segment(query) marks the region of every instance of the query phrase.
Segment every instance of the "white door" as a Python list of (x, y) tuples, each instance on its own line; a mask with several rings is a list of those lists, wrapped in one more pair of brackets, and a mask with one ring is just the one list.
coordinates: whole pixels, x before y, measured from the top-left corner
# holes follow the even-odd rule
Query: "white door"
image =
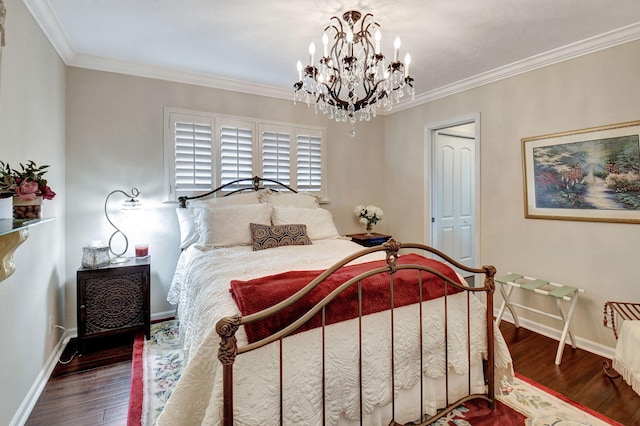
[(432, 225), (433, 245), (466, 266), (477, 267), (476, 257), (476, 146), (474, 126), (471, 122), (473, 132), (469, 132), (469, 126), (458, 126), (434, 131), (434, 156), (432, 180), (433, 201), (432, 206)]

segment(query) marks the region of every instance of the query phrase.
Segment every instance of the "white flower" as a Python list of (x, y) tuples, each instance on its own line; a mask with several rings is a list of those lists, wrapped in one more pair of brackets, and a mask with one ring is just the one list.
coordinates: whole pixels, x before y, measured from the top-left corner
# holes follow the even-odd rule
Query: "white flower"
[(374, 224), (381, 220), (384, 214), (380, 208), (373, 205), (367, 205), (366, 207), (362, 205), (357, 205), (354, 209), (354, 214), (358, 217), (361, 224), (365, 225), (369, 228)]

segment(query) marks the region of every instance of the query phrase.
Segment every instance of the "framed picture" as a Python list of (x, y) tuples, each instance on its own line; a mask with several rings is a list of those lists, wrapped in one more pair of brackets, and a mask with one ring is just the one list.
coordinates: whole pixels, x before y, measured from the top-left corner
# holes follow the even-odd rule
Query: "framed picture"
[(624, 123), (522, 139), (525, 214), (525, 218), (630, 223), (640, 223), (640, 120)]

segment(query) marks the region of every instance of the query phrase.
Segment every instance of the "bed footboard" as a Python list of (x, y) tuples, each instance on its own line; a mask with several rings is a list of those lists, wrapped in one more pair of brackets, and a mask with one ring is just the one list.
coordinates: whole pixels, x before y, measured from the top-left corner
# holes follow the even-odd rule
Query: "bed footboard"
[[(234, 406), (234, 394), (244, 393), (245, 389), (234, 384), (234, 368), (245, 368), (236, 362), (249, 352), (272, 349), (279, 359), (271, 372), (276, 380), (264, 394), (277, 390), (268, 406), (275, 406), (268, 419), (271, 423), (296, 424), (295, 416), (306, 416), (290, 407), (313, 405), (314, 419), (303, 419), (310, 424), (369, 424), (367, 419), (373, 410), (385, 425), (428, 425), (446, 415), (462, 403), (474, 399), (484, 400), (493, 410), (495, 394), (493, 298), (495, 267), (469, 268), (430, 246), (419, 244), (401, 244), (393, 239), (381, 246), (365, 249), (342, 260), (281, 301), (258, 312), (223, 318), (215, 326), (221, 340), (217, 357), (222, 365), (223, 425), (230, 425), (247, 408)], [(287, 347), (293, 339), (303, 339), (303, 335), (312, 336), (313, 345), (317, 345), (302, 373), (294, 373), (294, 366), (288, 364)], [(350, 405), (338, 416), (342, 387), (334, 385), (336, 374), (354, 379), (348, 382), (353, 385), (355, 408)], [(484, 278), (481, 286), (468, 286), (448, 265)], [(385, 251), (385, 261), (358, 264), (358, 258), (377, 251)], [(310, 382), (319, 383), (319, 389), (308, 390), (308, 384), (290, 379), (296, 374), (309, 377)], [(246, 345), (238, 345), (236, 333), (242, 325), (250, 338)], [(334, 333), (345, 333), (345, 329), (352, 335), (335, 337), (336, 341), (353, 343), (348, 347), (331, 347)], [(333, 358), (340, 354), (353, 359), (353, 367)], [(272, 324), (274, 328), (265, 331), (264, 323)], [(284, 313), (292, 311), (294, 316), (280, 317)], [(379, 366), (372, 371), (370, 364)], [(371, 397), (372, 393), (384, 395)]]

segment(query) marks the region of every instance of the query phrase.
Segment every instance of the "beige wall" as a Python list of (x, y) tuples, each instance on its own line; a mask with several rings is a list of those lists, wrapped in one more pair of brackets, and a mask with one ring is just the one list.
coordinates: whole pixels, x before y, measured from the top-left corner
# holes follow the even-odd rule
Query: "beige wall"
[[(429, 194), (423, 180), (428, 170), (424, 162), (426, 125), (480, 113), (481, 135), (481, 204), (479, 233), (481, 241), (480, 264), (495, 264), (500, 275), (511, 271), (583, 288), (587, 291), (579, 300), (572, 327), (577, 337), (610, 347), (614, 345), (613, 333), (602, 326), (602, 308), (606, 300), (640, 301), (640, 225), (524, 219), (521, 138), (640, 119), (638, 72), (640, 68), (640, 42), (633, 42), (510, 78), (432, 102), (386, 117), (385, 138), (385, 211), (388, 230), (402, 240), (420, 238), (428, 231), (426, 219), (431, 216), (424, 206)], [(531, 313), (522, 313), (525, 317), (558, 329), (558, 322)], [(553, 311), (554, 301), (543, 299), (533, 304)], [(529, 293), (526, 304), (536, 300)]]
[(0, 424), (10, 424), (26, 400), (43, 367), (51, 355), (61, 331), (50, 333), (48, 322), (50, 315), (55, 324), (64, 324), (63, 310), (64, 248), (65, 163), (64, 148), (65, 96), (64, 65), (20, 0), (7, 0), (6, 46), (2, 49), (0, 67), (0, 159), (15, 167), (30, 160), (51, 166), (47, 176), (51, 188), (58, 194), (53, 200), (44, 202), (44, 216), (55, 217), (54, 221), (42, 224), (30, 229), (28, 238), (15, 252), (16, 273), (0, 283), (0, 366)]
[[(57, 220), (32, 229), (30, 238), (16, 251), (16, 274), (0, 283), (2, 349), (0, 363), (6, 366), (0, 378), (0, 424), (10, 423), (29, 400), (31, 388), (51, 354), (58, 335), (49, 333), (48, 318), (73, 329), (76, 325), (75, 276), (85, 243), (94, 239), (107, 240), (113, 231), (103, 216), (104, 199), (111, 190), (140, 188), (147, 218), (145, 226), (130, 231), (131, 243), (142, 240), (150, 242), (152, 258), (152, 315), (161, 316), (173, 309), (165, 301), (178, 253), (178, 239), (174, 205), (162, 203), (162, 174), (163, 108), (167, 106), (278, 121), (327, 126), (330, 201), (328, 205), (342, 234), (361, 230), (351, 210), (357, 204), (374, 204), (383, 208), (386, 216), (375, 230), (391, 233), (402, 241), (423, 241), (428, 223), (425, 154), (425, 129), (428, 125), (479, 113), (481, 118), (481, 160), (480, 263), (496, 264), (500, 273), (514, 270), (587, 289), (579, 305), (573, 328), (580, 339), (611, 347), (614, 342), (611, 333), (600, 325), (604, 300), (640, 300), (638, 259), (640, 225), (534, 220), (524, 220), (520, 138), (639, 119), (640, 113), (638, 75), (640, 56), (640, 42), (631, 43), (500, 81), (358, 125), (356, 138), (348, 137), (349, 125), (334, 123), (306, 108), (288, 101), (162, 81), (74, 68), (66, 69), (19, 0), (7, 0), (7, 45), (3, 50), (0, 71), (0, 158), (13, 164), (30, 159), (51, 165), (50, 184), (59, 195), (45, 205), (45, 214)], [(555, 322), (541, 321), (557, 330)]]
[(383, 120), (356, 126), (356, 138), (349, 137), (349, 124), (329, 122), (323, 115), (316, 116), (311, 108), (293, 102), (188, 85), (69, 67), (67, 74), (67, 163), (74, 166), (68, 168), (68, 190), (70, 194), (82, 194), (82, 201), (70, 203), (67, 210), (66, 323), (75, 327), (75, 272), (80, 264), (83, 245), (94, 239), (108, 240), (113, 230), (105, 219), (103, 211), (105, 197), (114, 189), (130, 190), (133, 186), (141, 190), (146, 226), (126, 232), (132, 245), (137, 241), (149, 241), (152, 258), (152, 289), (151, 302), (152, 314), (160, 316), (175, 309), (165, 301), (178, 255), (178, 227), (174, 204), (163, 204), (163, 110), (164, 106), (277, 121), (327, 126), (329, 204), (324, 206), (332, 212), (340, 232), (345, 233), (361, 231), (352, 209), (358, 204), (382, 204)]

